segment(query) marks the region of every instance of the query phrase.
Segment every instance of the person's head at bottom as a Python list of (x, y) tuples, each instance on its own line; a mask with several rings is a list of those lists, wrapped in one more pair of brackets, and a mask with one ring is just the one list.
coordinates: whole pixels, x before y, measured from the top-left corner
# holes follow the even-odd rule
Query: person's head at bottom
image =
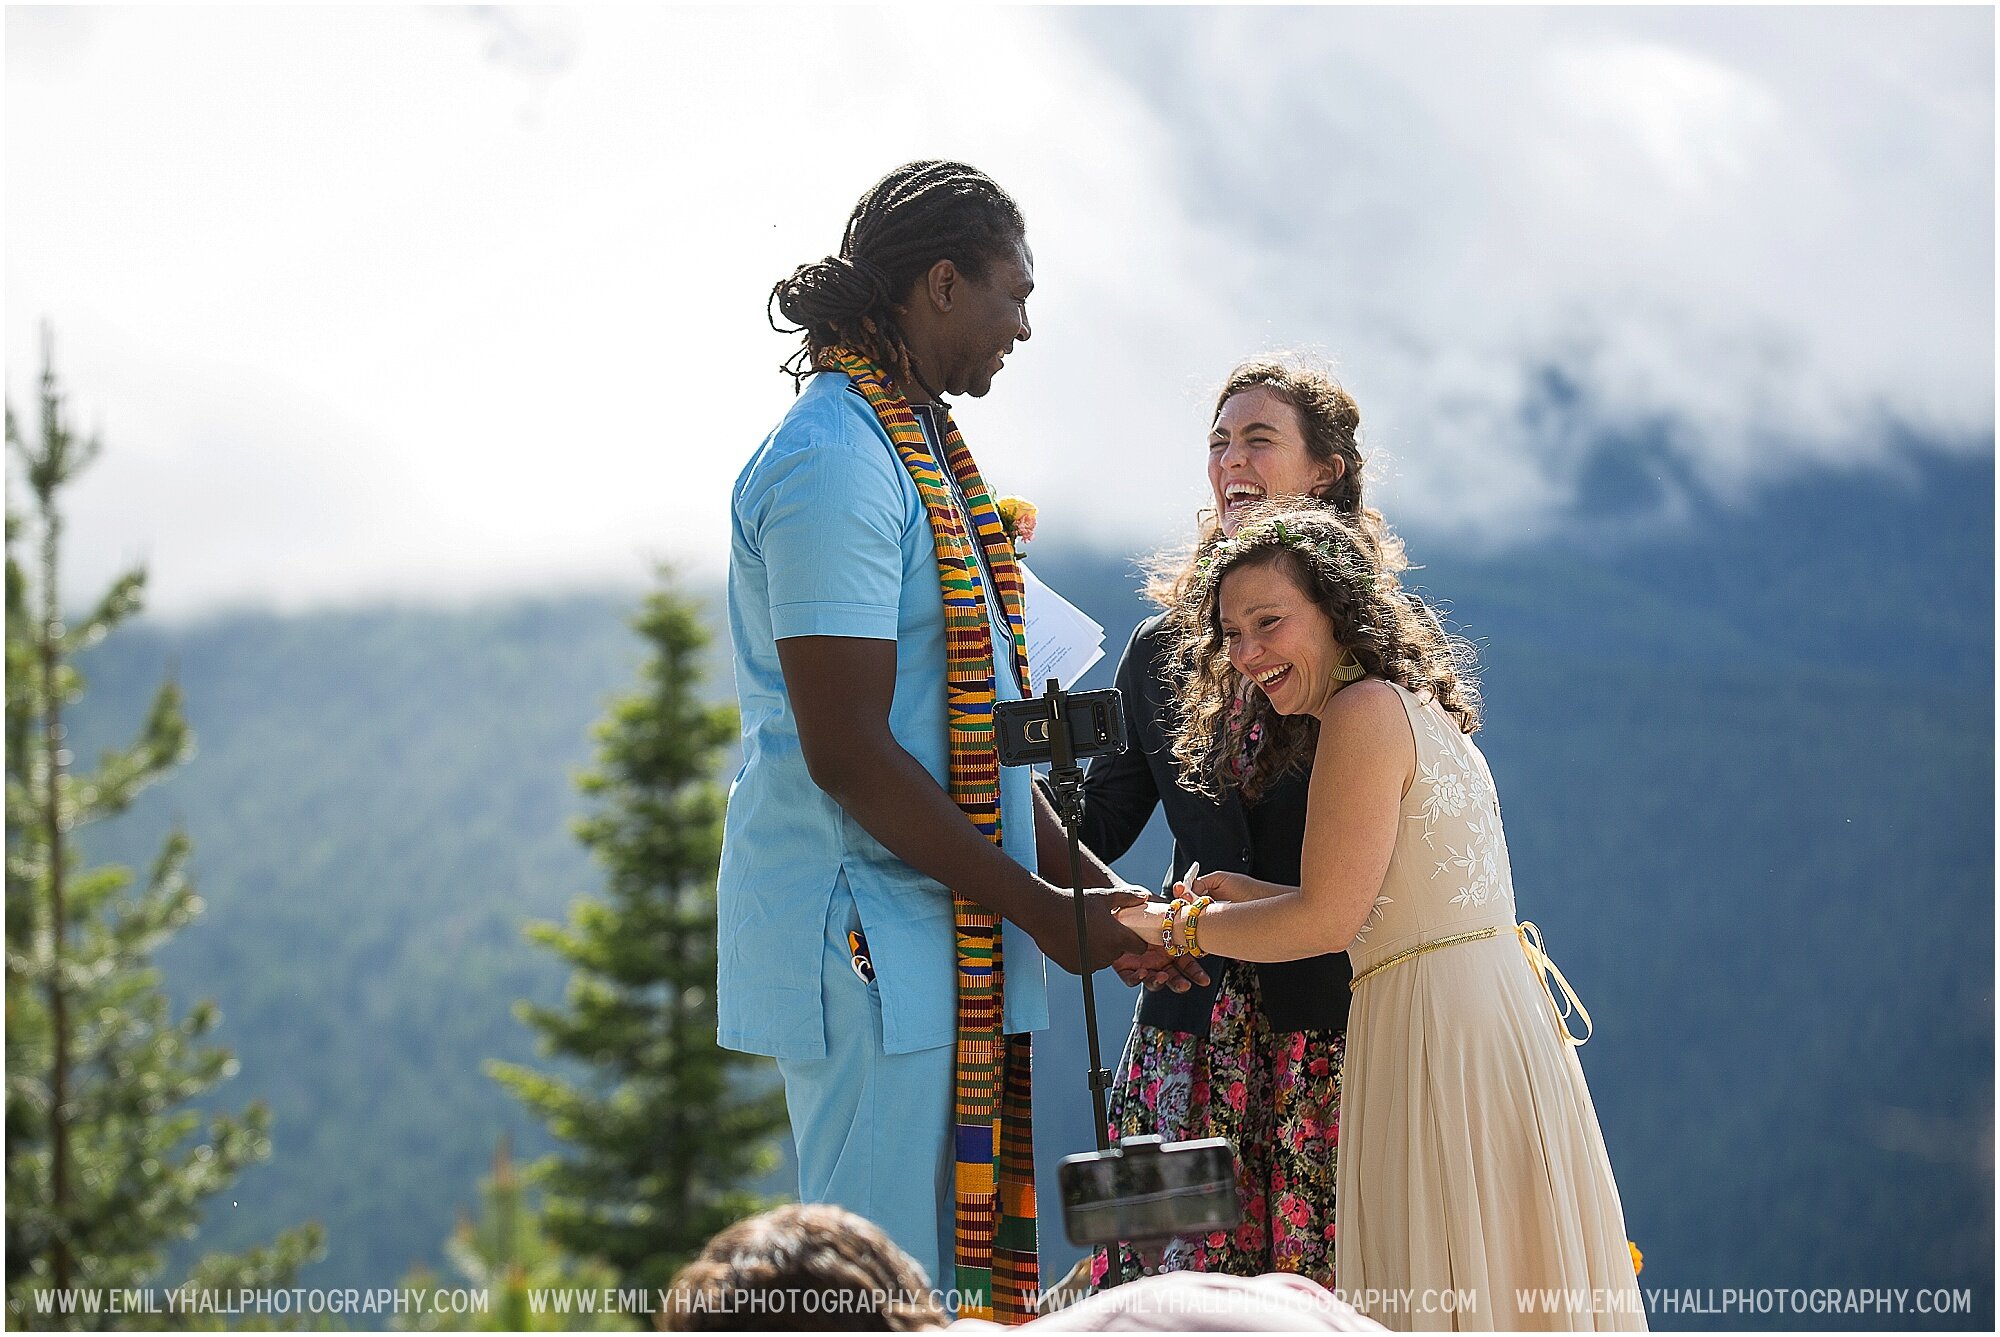
[(921, 1266), (872, 1221), (832, 1204), (794, 1204), (773, 1209), (732, 1225), (715, 1236), (696, 1259), (683, 1268), (665, 1296), (660, 1326), (669, 1331), (813, 1331), (846, 1330), (907, 1331), (944, 1327), (947, 1319)]

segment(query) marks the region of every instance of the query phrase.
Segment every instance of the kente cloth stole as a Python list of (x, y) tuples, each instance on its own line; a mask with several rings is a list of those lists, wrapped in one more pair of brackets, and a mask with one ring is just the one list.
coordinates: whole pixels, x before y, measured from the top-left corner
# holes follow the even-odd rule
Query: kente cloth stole
[[(999, 916), (954, 891), (957, 1003), (955, 1050), (955, 1284), (960, 1296), (958, 1316), (1016, 1324), (1033, 1318), (1039, 1275), (1031, 1111), (1030, 1036), (1003, 1034), (1004, 969)], [(975, 534), (967, 536), (955, 498), (909, 405), (880, 367), (846, 347), (822, 352), (815, 365), (847, 374), (874, 411), (920, 494), (932, 531), (946, 626), (950, 795), (972, 823), (996, 845), (1001, 842), (1000, 774), (994, 731), (996, 661), (985, 584), (974, 542), (981, 543), (1012, 641), (1010, 667), (1024, 685), (1028, 674), (1021, 574), (993, 498), (949, 414), (942, 413), (945, 461), (964, 493)]]

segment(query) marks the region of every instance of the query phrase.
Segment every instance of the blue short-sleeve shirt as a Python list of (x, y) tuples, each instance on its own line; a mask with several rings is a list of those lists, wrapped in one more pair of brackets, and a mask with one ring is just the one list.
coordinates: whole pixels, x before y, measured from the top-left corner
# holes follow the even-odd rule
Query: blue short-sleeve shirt
[[(778, 639), (816, 635), (895, 640), (897, 667), (888, 725), (897, 741), (944, 787), (949, 783), (944, 618), (930, 525), (919, 494), (873, 411), (843, 373), (816, 374), (743, 470), (734, 487), (728, 608), (745, 755), (730, 791), (718, 888), (718, 1034), (726, 1048), (784, 1058), (819, 1058), (827, 1052), (820, 979), (821, 944), (832, 899), (843, 882), (854, 898), (877, 976), (886, 1052), (903, 1053), (952, 1042), (956, 1024), (953, 916), (950, 891), (892, 855), (810, 779), (775, 649)], [(1025, 931), (1005, 923), (1005, 1030), (1042, 1030), (1048, 1023), (1044, 958)], [(1002, 849), (1027, 867), (1035, 863), (1031, 781), (1025, 769), (1001, 768)], [(995, 684), (1000, 700), (1019, 698), (1019, 689), (1004, 659)]]

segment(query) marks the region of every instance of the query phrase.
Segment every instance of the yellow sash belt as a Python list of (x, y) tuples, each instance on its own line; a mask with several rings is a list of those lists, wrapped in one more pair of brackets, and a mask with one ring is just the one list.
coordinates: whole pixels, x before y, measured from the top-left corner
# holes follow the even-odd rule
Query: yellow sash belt
[[(1579, 1047), (1589, 1040), (1593, 1027), (1589, 1014), (1567, 979), (1543, 949), (1540, 931), (1532, 921), (1521, 921), (1515, 928), (1528, 962), (1543, 990), (1558, 1028), (1569, 1045)], [(1356, 990), (1366, 980), (1387, 969), (1432, 951), (1459, 944), (1489, 939), (1500, 933), (1498, 927), (1488, 927), (1426, 942), (1387, 958), (1354, 977), (1350, 983), (1350, 991)], [(1581, 1037), (1572, 1033), (1567, 1022), (1572, 1012), (1580, 1018), (1585, 1029)]]

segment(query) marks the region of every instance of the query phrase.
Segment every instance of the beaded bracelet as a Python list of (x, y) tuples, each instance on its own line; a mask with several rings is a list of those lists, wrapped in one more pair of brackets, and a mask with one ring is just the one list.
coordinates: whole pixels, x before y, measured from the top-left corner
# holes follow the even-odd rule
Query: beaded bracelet
[(1175, 923), (1176, 916), (1191, 904), (1185, 899), (1176, 898), (1168, 906), (1163, 917), (1161, 931), (1162, 943), (1169, 958), (1184, 956), (1185, 950), (1176, 942)]
[(1205, 909), (1213, 903), (1211, 897), (1201, 896), (1189, 905), (1183, 926), (1184, 944), (1184, 952), (1193, 957), (1200, 957), (1207, 954), (1198, 946), (1197, 933), (1197, 921)]
[[(1188, 924), (1184, 912), (1192, 908), (1193, 899), (1176, 899), (1168, 911), (1162, 930), (1163, 941), (1167, 942), (1168, 950), (1175, 955), (1192, 955), (1189, 951)], [(1168, 936), (1169, 926), (1172, 930), (1172, 936)]]

